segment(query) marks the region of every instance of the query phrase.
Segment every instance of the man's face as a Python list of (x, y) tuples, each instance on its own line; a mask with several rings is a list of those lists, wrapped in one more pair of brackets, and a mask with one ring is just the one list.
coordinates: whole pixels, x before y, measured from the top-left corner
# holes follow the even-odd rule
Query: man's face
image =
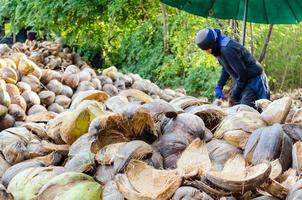
[(212, 49), (208, 49), (204, 51), (208, 52), (206, 53), (212, 54)]

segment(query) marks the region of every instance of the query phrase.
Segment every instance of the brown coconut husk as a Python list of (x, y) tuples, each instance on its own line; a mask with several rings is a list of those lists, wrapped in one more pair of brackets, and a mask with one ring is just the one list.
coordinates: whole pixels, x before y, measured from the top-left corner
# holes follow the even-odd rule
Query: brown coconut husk
[(95, 157), (95, 159), (99, 164), (104, 165), (112, 165), (114, 161), (115, 157), (117, 154), (120, 148), (124, 146), (127, 143), (122, 142), (120, 143), (118, 143), (110, 144), (106, 146), (99, 150)]
[(191, 106), (197, 106), (205, 104), (208, 104), (208, 101), (205, 99), (200, 99), (190, 96), (183, 96), (176, 98), (169, 102), (173, 107), (183, 109), (183, 110)]
[(154, 199), (161, 200), (165, 200), (170, 198), (178, 188), (181, 184), (182, 180), (180, 176), (175, 171), (163, 170), (157, 170), (147, 165), (143, 161), (132, 160), (128, 166), (125, 174), (118, 174), (115, 179), (119, 190), (125, 198), (135, 200), (149, 200)]
[(126, 89), (128, 90), (124, 90), (119, 93), (120, 96), (124, 96), (127, 97), (129, 101), (132, 101), (136, 100), (147, 103), (152, 102), (153, 100), (150, 96), (141, 91), (134, 89)]
[(297, 170), (300, 175), (302, 172), (302, 142), (300, 141), (299, 141), (297, 142), (293, 145), (292, 156), (292, 167)]

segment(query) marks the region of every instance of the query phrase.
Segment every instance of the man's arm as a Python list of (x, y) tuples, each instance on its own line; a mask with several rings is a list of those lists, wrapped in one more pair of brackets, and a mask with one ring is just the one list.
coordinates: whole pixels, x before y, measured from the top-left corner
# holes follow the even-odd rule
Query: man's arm
[(219, 80), (217, 86), (220, 86), (222, 89), (230, 77), (229, 73), (222, 67), (222, 68)]
[(239, 100), (240, 96), (240, 95), (246, 84), (248, 80), (248, 76), (245, 64), (242, 61), (235, 49), (231, 48), (226, 48), (228, 49), (223, 49), (222, 52), (223, 57), (227, 60), (228, 63), (235, 73), (236, 73), (237, 77), (235, 80), (236, 82), (234, 87), (232, 91), (231, 97), (235, 99), (235, 100)]

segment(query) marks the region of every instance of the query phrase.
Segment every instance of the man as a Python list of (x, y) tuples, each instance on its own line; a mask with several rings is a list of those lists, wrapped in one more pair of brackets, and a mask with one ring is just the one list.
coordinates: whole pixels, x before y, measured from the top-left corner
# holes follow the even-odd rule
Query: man
[(199, 31), (196, 36), (196, 44), (202, 49), (215, 56), (222, 66), (221, 76), (215, 88), (215, 97), (219, 99), (224, 99), (223, 87), (231, 76), (234, 83), (231, 94), (229, 98), (229, 105), (232, 106), (238, 104), (245, 104), (255, 108), (255, 101), (259, 99), (270, 99), (270, 93), (267, 78), (262, 67), (244, 46), (226, 36), (222, 36), (220, 29), (211, 29), (207, 28)]

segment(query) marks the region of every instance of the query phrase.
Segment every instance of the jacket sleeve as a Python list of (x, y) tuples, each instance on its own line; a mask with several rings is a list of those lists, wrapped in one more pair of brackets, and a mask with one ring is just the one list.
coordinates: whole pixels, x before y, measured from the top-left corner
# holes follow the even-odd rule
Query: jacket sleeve
[(235, 81), (235, 85), (232, 91), (232, 92), (231, 96), (237, 100), (239, 100), (240, 96), (240, 95), (246, 84), (248, 80), (248, 76), (246, 67), (245, 65), (239, 56), (237, 51), (233, 48), (228, 48), (223, 50), (222, 54), (229, 64), (233, 71), (235, 72), (236, 76)]
[(222, 89), (228, 80), (230, 76), (228, 72), (223, 68), (225, 67), (222, 67), (220, 78), (217, 85), (221, 87)]

